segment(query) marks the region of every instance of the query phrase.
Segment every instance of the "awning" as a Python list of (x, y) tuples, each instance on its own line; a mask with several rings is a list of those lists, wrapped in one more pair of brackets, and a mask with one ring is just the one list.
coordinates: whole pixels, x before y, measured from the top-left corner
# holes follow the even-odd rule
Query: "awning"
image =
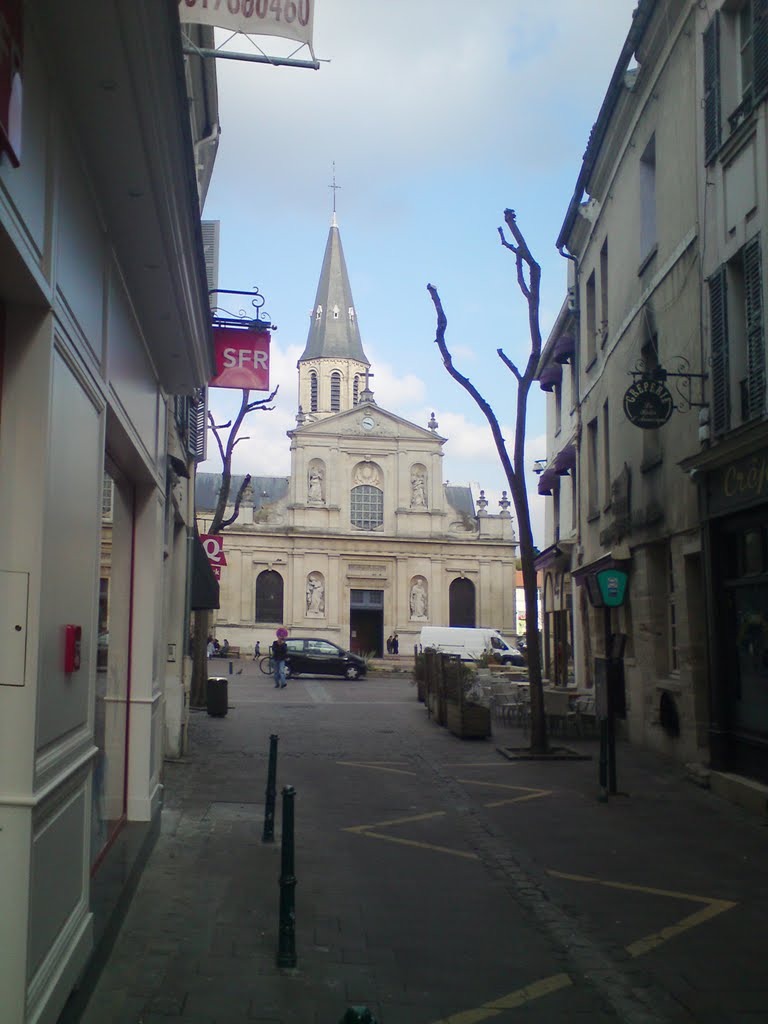
[(598, 572), (604, 569), (626, 569), (628, 564), (632, 562), (632, 556), (628, 545), (622, 544), (591, 562), (571, 570), (571, 574), (579, 585), (583, 585), (587, 576), (593, 576)]
[(220, 595), (219, 582), (215, 577), (208, 558), (196, 529), (192, 542), (192, 558), (190, 596), (190, 609), (194, 611), (216, 609), (220, 608)]
[(562, 366), (558, 363), (554, 363), (546, 366), (539, 375), (539, 379), (541, 390), (549, 392), (553, 391), (556, 384), (560, 383), (562, 376)]
[(566, 475), (576, 467), (576, 449), (574, 444), (569, 444), (559, 451), (555, 457), (553, 467), (557, 474), (562, 475)]
[(560, 364), (568, 363), (569, 359), (575, 354), (575, 336), (568, 334), (564, 334), (555, 342), (553, 350), (553, 357), (556, 362)]
[(558, 476), (554, 469), (548, 468), (541, 473), (538, 483), (538, 491), (539, 495), (552, 495), (552, 487)]

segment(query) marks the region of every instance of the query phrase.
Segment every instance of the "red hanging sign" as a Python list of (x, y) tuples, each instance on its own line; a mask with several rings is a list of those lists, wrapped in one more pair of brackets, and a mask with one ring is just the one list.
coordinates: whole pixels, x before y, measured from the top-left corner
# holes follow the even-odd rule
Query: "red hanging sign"
[(269, 391), (269, 358), (270, 334), (266, 331), (228, 327), (213, 327), (217, 374), (208, 384), (212, 387)]
[(227, 564), (227, 560), (223, 550), (223, 540), (221, 535), (200, 535), (200, 540), (208, 558), (215, 578), (220, 581), (221, 575), (221, 567)]

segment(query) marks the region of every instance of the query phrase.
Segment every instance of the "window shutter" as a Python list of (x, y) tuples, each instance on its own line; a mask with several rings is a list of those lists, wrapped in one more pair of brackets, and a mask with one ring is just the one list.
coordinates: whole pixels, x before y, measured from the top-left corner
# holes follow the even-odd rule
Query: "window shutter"
[(713, 429), (715, 434), (722, 433), (728, 429), (730, 422), (728, 347), (726, 273), (724, 264), (709, 280), (711, 353), (712, 378), (712, 405)]
[(188, 422), (188, 449), (190, 456), (194, 458), (196, 462), (204, 461), (206, 456), (207, 401), (207, 390), (199, 389), (189, 403)]
[(218, 290), (220, 221), (213, 221), (203, 220), (201, 224), (203, 247), (207, 280), (209, 290)]
[(758, 236), (745, 246), (743, 259), (744, 271), (747, 354), (748, 377), (747, 382), (749, 419), (759, 417), (763, 413), (765, 389), (765, 358), (763, 330), (762, 276), (760, 240)]
[[(705, 163), (710, 163), (720, 149), (721, 133), (720, 85), (720, 35), (719, 12), (716, 12), (703, 34), (704, 78), (704, 121)], [(768, 0), (761, 0), (765, 4)]]
[(753, 97), (755, 103), (764, 97), (768, 92), (768, 0), (753, 0)]

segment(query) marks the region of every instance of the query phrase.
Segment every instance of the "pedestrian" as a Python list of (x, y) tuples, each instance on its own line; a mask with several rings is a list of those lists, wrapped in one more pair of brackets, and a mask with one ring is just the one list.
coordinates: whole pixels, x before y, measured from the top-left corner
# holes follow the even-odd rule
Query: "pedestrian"
[(261, 653), (260, 648), (260, 642), (256, 640), (254, 651), (253, 660), (257, 660), (260, 656)]
[(288, 651), (285, 639), (287, 632), (283, 627), (277, 631), (277, 638), (272, 644), (272, 656), (274, 672), (275, 688), (284, 688), (286, 685), (286, 666)]
[(209, 635), (206, 646), (206, 650), (207, 658), (210, 659), (214, 656), (215, 648), (213, 638)]
[(396, 655), (399, 654), (399, 641), (398, 634), (394, 632), (392, 640), (392, 653)]
[(220, 657), (227, 657), (229, 650), (229, 641), (225, 638), (222, 646), (220, 652)]
[(386, 641), (386, 649), (388, 654), (393, 654), (393, 636), (390, 634)]

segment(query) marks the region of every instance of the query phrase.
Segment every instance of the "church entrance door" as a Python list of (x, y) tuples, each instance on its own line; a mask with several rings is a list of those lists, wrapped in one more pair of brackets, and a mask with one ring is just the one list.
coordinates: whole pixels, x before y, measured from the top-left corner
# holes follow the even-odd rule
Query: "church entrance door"
[(352, 589), (350, 597), (350, 650), (358, 655), (372, 654), (377, 657), (381, 657), (383, 653), (384, 611), (384, 592), (380, 590), (360, 590)]

